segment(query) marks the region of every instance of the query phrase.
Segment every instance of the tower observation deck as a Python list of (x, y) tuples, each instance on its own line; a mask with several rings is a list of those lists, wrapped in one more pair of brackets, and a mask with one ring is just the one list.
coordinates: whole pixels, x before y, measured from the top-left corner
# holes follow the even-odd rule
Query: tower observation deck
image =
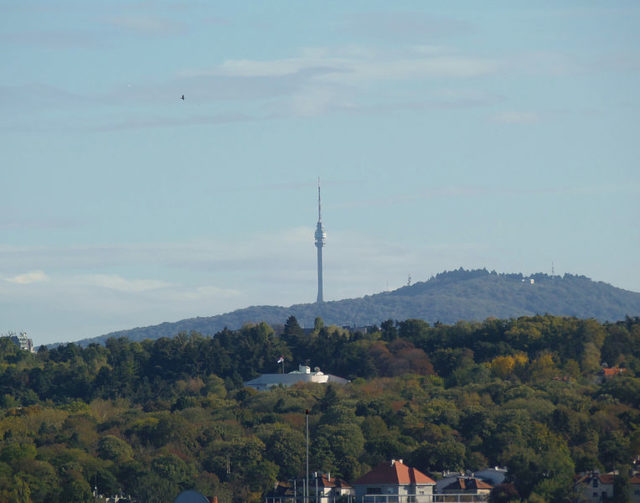
[(323, 303), (323, 274), (322, 253), (322, 249), (326, 240), (326, 233), (323, 227), (321, 219), (321, 202), (320, 183), (318, 179), (318, 220), (315, 233), (315, 245), (317, 249), (317, 274), (318, 282), (317, 303)]

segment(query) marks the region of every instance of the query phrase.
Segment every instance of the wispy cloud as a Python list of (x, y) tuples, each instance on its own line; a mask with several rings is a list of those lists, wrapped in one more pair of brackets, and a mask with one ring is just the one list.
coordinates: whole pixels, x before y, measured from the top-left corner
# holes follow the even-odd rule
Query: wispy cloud
[[(0, 106), (16, 113), (7, 115), (0, 124), (2, 131), (39, 131), (62, 130), (97, 132), (250, 122), (292, 117), (308, 117), (332, 113), (375, 114), (397, 111), (442, 110), (494, 105), (504, 100), (502, 96), (493, 95), (477, 85), (477, 80), (503, 74), (522, 75), (552, 75), (587, 71), (586, 58), (573, 55), (550, 53), (533, 53), (507, 58), (484, 57), (442, 46), (413, 44), (383, 48), (356, 46), (303, 48), (290, 57), (271, 59), (228, 59), (208, 68), (187, 68), (165, 81), (123, 83), (106, 92), (85, 95), (48, 85), (13, 86), (0, 89)], [(542, 118), (536, 111), (508, 110), (491, 116), (493, 121), (511, 124), (533, 124)], [(141, 30), (173, 30), (160, 21), (134, 17), (113, 18), (111, 22)], [(48, 109), (64, 110), (65, 115), (52, 120), (45, 116), (37, 121), (24, 119), (23, 110), (44, 115)], [(113, 107), (128, 110), (115, 122), (108, 111)], [(73, 116), (65, 114), (70, 107), (75, 111)], [(179, 95), (185, 93), (186, 102), (179, 101)], [(77, 111), (85, 111), (84, 117)]]
[[(309, 76), (318, 80), (350, 83), (377, 80), (398, 80), (414, 78), (465, 78), (494, 73), (499, 67), (499, 60), (458, 54), (450, 50), (430, 47), (428, 51), (422, 46), (406, 47), (402, 50), (388, 51), (370, 49), (351, 46), (337, 49), (319, 48), (310, 48), (303, 50), (299, 56), (267, 61), (245, 59), (241, 60), (228, 60), (204, 73), (212, 75), (258, 77), (290, 75), (315, 69), (317, 74)], [(203, 74), (191, 70), (192, 75)]]
[[(217, 286), (209, 283), (190, 285), (152, 279), (130, 279), (118, 274), (74, 275), (59, 270), (46, 281), (29, 283), (27, 289), (23, 283), (0, 281), (0, 318), (29, 332), (37, 344), (73, 340), (101, 335), (116, 330), (177, 320), (190, 317), (218, 314), (246, 304), (246, 298), (236, 289)], [(10, 278), (23, 281), (28, 278), (22, 278)]]
[[(312, 244), (313, 227), (299, 227), (220, 241), (205, 241), (177, 244), (146, 244), (114, 245), (107, 248), (93, 247), (21, 248), (10, 253), (6, 246), (0, 248), (0, 263), (12, 268), (46, 258), (47, 281), (32, 283), (28, 290), (17, 282), (0, 281), (0, 316), (17, 326), (37, 322), (26, 317), (16, 318), (8, 305), (29, 306), (29, 311), (51, 313), (41, 332), (52, 338), (49, 342), (95, 336), (115, 330), (154, 324), (197, 316), (209, 316), (253, 305), (286, 305), (315, 300), (315, 256)], [(424, 280), (441, 270), (460, 267), (496, 267), (492, 245), (469, 238), (457, 238), (414, 246), (400, 240), (381, 242), (377, 236), (359, 232), (332, 230), (329, 235), (325, 259), (325, 293), (328, 300), (354, 297), (399, 287), (405, 283), (409, 272), (414, 281)], [(474, 192), (473, 187), (458, 191), (459, 198)], [(43, 278), (32, 271), (30, 278)], [(75, 331), (67, 330), (71, 322)]]
[[(204, 241), (184, 244), (147, 244), (112, 246), (106, 249), (97, 247), (71, 248), (64, 247), (0, 249), (0, 258), (7, 267), (16, 268), (24, 263), (47, 259), (48, 275), (41, 271), (18, 274), (0, 284), (0, 299), (22, 300), (29, 303), (46, 302), (48, 306), (62, 304), (84, 309), (87, 316), (93, 313), (117, 313), (155, 312), (159, 322), (194, 315), (211, 315), (253, 304), (270, 304), (287, 305), (306, 300), (299, 293), (308, 290), (311, 301), (315, 282), (315, 259), (312, 245), (313, 227), (300, 227), (221, 242)], [(411, 250), (398, 244), (386, 245), (359, 233), (334, 231), (330, 233), (331, 246), (341, 250), (340, 257), (327, 258), (327, 280), (333, 284), (332, 298), (336, 298), (385, 289), (383, 284), (371, 285), (372, 271), (391, 277), (403, 276), (407, 267), (414, 267), (425, 259), (424, 250)], [(41, 285), (38, 290), (20, 291), (18, 287), (25, 284)], [(155, 272), (152, 277), (142, 272), (149, 267)], [(255, 247), (259, 243), (270, 242), (270, 247)], [(444, 252), (435, 248), (431, 252), (439, 256)], [(135, 278), (124, 271), (137, 270)], [(448, 249), (452, 257), (457, 255)]]
[(21, 285), (29, 285), (29, 284), (45, 282), (49, 280), (49, 278), (44, 272), (40, 270), (36, 270), (14, 276), (15, 277), (5, 278), (5, 281), (16, 284)]
[[(85, 95), (48, 85), (13, 86), (0, 89), (0, 106), (16, 112), (3, 120), (0, 129), (7, 131), (32, 131), (68, 129), (93, 132), (170, 127), (268, 120), (276, 118), (314, 116), (329, 113), (379, 113), (391, 110), (416, 110), (422, 108), (442, 108), (476, 106), (487, 103), (486, 97), (446, 96), (436, 89), (421, 93), (418, 100), (409, 88), (441, 79), (461, 81), (498, 72), (500, 61), (460, 54), (443, 48), (418, 46), (392, 51), (350, 46), (336, 49), (322, 48), (306, 48), (293, 57), (267, 60), (247, 59), (229, 59), (211, 68), (186, 70), (166, 81), (122, 84), (107, 92)], [(62, 116), (55, 121), (27, 120), (17, 110), (25, 110), (42, 115), (49, 109), (67, 112), (70, 106), (74, 109), (73, 127), (61, 125)], [(123, 119), (114, 123), (107, 112), (112, 107), (129, 109)], [(385, 89), (390, 85), (396, 86), (391, 99)], [(187, 99), (177, 107), (179, 95), (184, 93)], [(79, 110), (87, 113), (83, 120)]]
[[(79, 277), (95, 286), (127, 286), (115, 278), (101, 275), (105, 269), (114, 270), (131, 267), (142, 268), (149, 264), (168, 269), (180, 269), (184, 268), (211, 272), (220, 271), (225, 274), (233, 271), (244, 274), (268, 264), (287, 260), (290, 254), (287, 250), (307, 247), (313, 233), (313, 228), (301, 227), (298, 228), (258, 233), (235, 240), (222, 239), (214, 240), (205, 240), (187, 243), (129, 243), (104, 246), (20, 246), (0, 245), (0, 262), (8, 271), (19, 271), (28, 269), (35, 263), (46, 269), (84, 271)], [(255, 242), (270, 242), (273, 246), (257, 251)], [(147, 283), (143, 282), (132, 285), (160, 287), (160, 284)]]

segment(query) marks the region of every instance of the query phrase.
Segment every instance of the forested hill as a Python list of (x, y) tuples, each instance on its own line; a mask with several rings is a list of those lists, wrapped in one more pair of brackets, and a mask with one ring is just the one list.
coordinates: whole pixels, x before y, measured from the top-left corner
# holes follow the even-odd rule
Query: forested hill
[[(0, 502), (59, 503), (105, 501), (92, 495), (132, 495), (131, 501), (171, 503), (182, 490), (194, 489), (223, 503), (262, 503), (276, 482), (304, 478), (306, 432), (308, 468), (353, 482), (380, 463), (398, 458), (435, 479), (444, 471), (476, 472), (488, 466), (505, 466), (509, 483), (495, 487), (489, 499), (493, 503), (564, 503), (576, 501), (574, 475), (593, 470), (616, 473), (612, 502), (627, 502), (634, 489), (629, 476), (640, 453), (640, 316), (611, 324), (569, 317), (536, 316), (505, 320), (491, 319), (480, 322), (430, 325), (420, 320), (382, 323), (378, 329), (363, 333), (324, 325), (305, 334), (293, 316), (277, 331), (263, 323), (247, 325), (237, 330), (221, 330), (214, 338), (195, 333), (138, 342), (117, 338), (84, 347), (66, 344), (32, 353), (21, 349), (8, 337), (0, 337)], [(278, 358), (284, 358), (287, 372), (302, 362), (350, 380), (345, 386), (304, 383), (259, 392), (243, 385), (246, 380), (279, 370)], [(601, 362), (608, 362), (610, 373), (601, 373)]]
[(319, 316), (328, 324), (343, 326), (364, 326), (376, 324), (388, 319), (401, 320), (416, 318), (432, 323), (439, 322), (449, 324), (462, 320), (479, 321), (492, 317), (504, 319), (537, 314), (547, 314), (612, 321), (640, 315), (640, 293), (623, 290), (602, 282), (595, 282), (584, 276), (569, 275), (551, 276), (542, 273), (526, 277), (521, 274), (500, 274), (484, 270), (458, 270), (441, 273), (424, 282), (420, 282), (394, 290), (360, 298), (329, 302), (318, 305), (314, 303), (293, 305), (289, 307), (269, 306), (254, 306), (215, 316), (186, 319), (176, 322), (115, 332), (98, 337), (77, 342), (82, 345), (104, 341), (110, 337), (125, 337), (136, 341), (176, 335), (181, 332), (195, 331), (210, 336), (225, 328), (236, 329), (247, 323), (264, 322), (274, 325), (282, 324), (290, 315), (294, 315), (303, 327), (312, 327), (315, 318)]

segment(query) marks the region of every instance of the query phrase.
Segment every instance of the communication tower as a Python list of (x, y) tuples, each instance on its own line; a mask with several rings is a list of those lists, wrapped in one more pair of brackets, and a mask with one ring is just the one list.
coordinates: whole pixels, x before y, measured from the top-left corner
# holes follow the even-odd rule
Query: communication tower
[(321, 219), (321, 202), (320, 181), (318, 177), (318, 220), (315, 233), (315, 245), (317, 249), (317, 274), (318, 282), (317, 303), (323, 303), (323, 274), (322, 253), (322, 249), (326, 240), (326, 233), (323, 227)]

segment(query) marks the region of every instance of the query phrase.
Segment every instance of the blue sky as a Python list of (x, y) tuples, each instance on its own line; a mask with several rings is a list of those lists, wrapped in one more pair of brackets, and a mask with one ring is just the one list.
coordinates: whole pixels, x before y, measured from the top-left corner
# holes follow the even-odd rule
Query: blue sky
[(382, 2), (378, 1), (270, 2), (0, 0), (0, 183), (0, 332), (26, 330), (37, 344), (97, 336), (115, 330), (222, 313), (250, 305), (285, 305), (314, 301), (316, 294), (314, 231), (317, 218), (316, 179), (321, 178), (327, 243), (324, 251), (326, 300), (372, 294), (458, 267), (529, 273), (580, 274), (630, 290), (640, 291), (640, 127), (640, 5), (635, 1)]

